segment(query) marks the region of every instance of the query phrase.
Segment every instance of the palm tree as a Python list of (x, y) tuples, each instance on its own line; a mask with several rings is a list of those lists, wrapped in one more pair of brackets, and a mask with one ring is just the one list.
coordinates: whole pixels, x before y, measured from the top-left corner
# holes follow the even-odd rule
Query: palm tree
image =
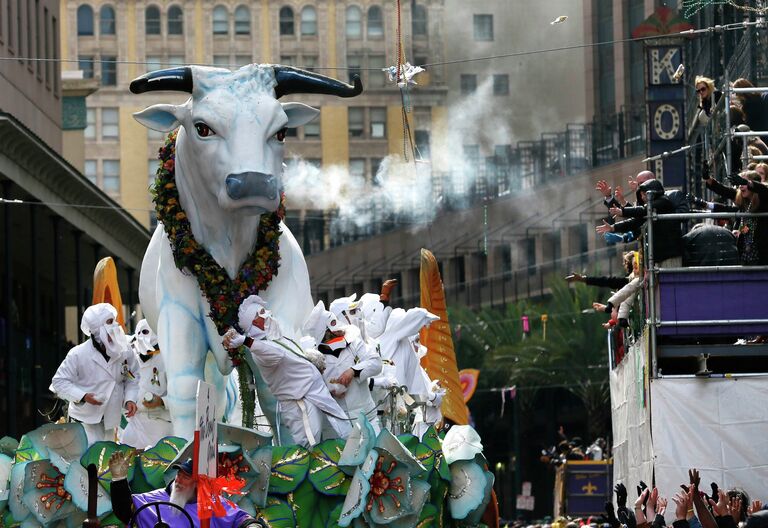
[[(451, 317), (457, 331), (460, 366), (481, 365), (487, 381), (517, 386), (520, 410), (522, 417), (532, 411), (538, 390), (534, 387), (562, 386), (576, 396), (584, 405), (590, 438), (604, 435), (610, 406), (607, 359), (607, 340), (605, 331), (600, 325), (607, 318), (590, 310), (595, 292), (581, 283), (570, 288), (563, 282), (554, 282), (551, 288), (552, 295), (544, 304), (535, 304), (525, 301), (509, 305), (505, 312), (488, 309), (475, 313), (463, 308), (453, 309)], [(522, 315), (527, 315), (531, 324), (531, 335), (523, 336), (521, 321)], [(546, 339), (543, 331), (542, 314), (547, 314)]]

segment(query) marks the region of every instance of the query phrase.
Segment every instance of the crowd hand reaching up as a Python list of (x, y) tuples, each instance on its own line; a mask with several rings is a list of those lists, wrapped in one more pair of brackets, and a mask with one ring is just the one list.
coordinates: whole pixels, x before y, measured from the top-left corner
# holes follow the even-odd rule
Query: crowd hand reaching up
[(729, 513), (733, 519), (734, 523), (737, 524), (742, 520), (742, 500), (740, 496), (732, 496), (728, 504), (728, 509)]
[(655, 519), (656, 513), (656, 506), (658, 499), (658, 489), (654, 487), (650, 492), (647, 499), (646, 505), (645, 512), (647, 519), (651, 522)]
[(646, 487), (640, 494), (635, 502), (634, 506), (634, 510), (635, 518), (637, 525), (641, 525), (647, 522), (646, 516), (643, 510), (643, 506), (648, 498), (650, 492)]
[(625, 198), (623, 194), (623, 191), (621, 186), (616, 186), (614, 197), (623, 207), (627, 204), (627, 200)]
[(570, 283), (575, 282), (586, 282), (586, 278), (584, 275), (577, 273), (573, 272), (567, 276), (566, 275), (565, 280)]
[(719, 495), (718, 490), (719, 488), (716, 482), (713, 482), (710, 484), (712, 492), (708, 500), (711, 499), (716, 501), (719, 499)]
[(599, 180), (596, 185), (596, 190), (600, 192), (605, 198), (610, 198), (612, 194), (612, 189), (608, 184), (606, 180)]
[(605, 503), (605, 513), (602, 517), (604, 522), (610, 524), (611, 528), (621, 528), (621, 523), (617, 517), (612, 503), (609, 501)]
[(759, 511), (761, 511), (763, 506), (761, 501), (759, 500), (753, 500), (750, 506), (748, 506), (747, 511), (748, 516), (751, 516)]
[(604, 234), (608, 232), (613, 232), (614, 228), (613, 226), (609, 224), (604, 220), (603, 221), (602, 225), (596, 227), (596, 232), (599, 234)]
[(694, 468), (689, 470), (690, 492), (693, 505), (694, 505), (697, 516), (703, 528), (717, 528), (717, 524), (714, 517), (707, 507), (699, 491), (700, 477), (698, 470)]
[(707, 499), (712, 509), (713, 514), (717, 517), (723, 516), (729, 513), (728, 509), (729, 505), (728, 500), (726, 493), (722, 490), (717, 490), (716, 492), (717, 502), (714, 501), (713, 498)]
[(673, 496), (672, 499), (676, 506), (675, 511), (675, 520), (678, 521), (687, 520), (690, 512), (692, 514), (693, 505), (690, 491), (683, 491), (685, 492), (680, 492)]
[[(595, 311), (600, 312), (605, 312), (607, 305), (597, 302), (593, 302), (592, 306)], [(638, 493), (642, 492), (641, 491), (639, 487), (638, 489)]]
[(627, 492), (626, 488), (623, 483), (619, 483), (615, 486), (614, 490), (616, 494), (616, 499), (619, 509), (626, 508), (627, 498)]
[(609, 213), (612, 217), (617, 218), (622, 216), (622, 209), (618, 207), (613, 206), (609, 208)]
[(638, 185), (638, 184), (634, 176), (629, 176), (628, 179), (628, 185), (630, 189), (632, 192), (636, 192)]
[(668, 504), (668, 500), (666, 498), (662, 497), (658, 497), (658, 499), (656, 509), (656, 514), (659, 515), (663, 516), (665, 515)]

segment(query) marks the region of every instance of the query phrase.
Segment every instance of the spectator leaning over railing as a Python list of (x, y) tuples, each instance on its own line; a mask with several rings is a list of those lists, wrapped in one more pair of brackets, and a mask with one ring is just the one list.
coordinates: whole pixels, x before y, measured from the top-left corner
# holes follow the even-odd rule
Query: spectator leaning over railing
[[(739, 93), (734, 98), (745, 113), (746, 119), (746, 124), (754, 131), (768, 131), (768, 96), (764, 93), (756, 93)], [(755, 87), (748, 79), (740, 78), (733, 82), (733, 88), (753, 88)]]
[(698, 111), (696, 117), (698, 122), (702, 125), (708, 124), (712, 114), (713, 107), (716, 106), (722, 95), (722, 92), (716, 90), (714, 80), (700, 75), (695, 77), (695, 89), (699, 99), (699, 103), (697, 107)]
[[(768, 187), (760, 182), (760, 175), (755, 171), (746, 171), (728, 178), (732, 184), (737, 185), (739, 189), (725, 186), (710, 176), (706, 183), (707, 187), (717, 194), (725, 198), (731, 199), (741, 212), (754, 213), (768, 212)], [(757, 218), (741, 218), (736, 225), (736, 229), (734, 233), (738, 238), (739, 260), (742, 265), (768, 265), (768, 217), (761, 217)]]
[(597, 311), (602, 311), (611, 315), (611, 319), (603, 325), (606, 329), (617, 324), (622, 327), (629, 327), (629, 315), (636, 293), (641, 289), (643, 282), (643, 276), (640, 270), (639, 259), (636, 251), (628, 252), (627, 257), (631, 260), (632, 266), (632, 271), (628, 277), (629, 282), (623, 287), (614, 293), (605, 304), (594, 302), (592, 307)]
[[(676, 220), (662, 220), (654, 223), (653, 230), (653, 251), (654, 261), (661, 267), (674, 267), (682, 265), (682, 246), (680, 222)], [(600, 235), (609, 232), (623, 233), (627, 231), (638, 231), (647, 218), (647, 210), (644, 205), (640, 206), (611, 207), (610, 213), (615, 216), (620, 216), (626, 219), (611, 225), (604, 223), (595, 229)], [(639, 202), (646, 204), (649, 198), (649, 193), (653, 198), (653, 209), (659, 214), (668, 214), (676, 212), (677, 207), (668, 196), (664, 194), (663, 184), (659, 180), (653, 179), (645, 182), (638, 187), (639, 197)]]

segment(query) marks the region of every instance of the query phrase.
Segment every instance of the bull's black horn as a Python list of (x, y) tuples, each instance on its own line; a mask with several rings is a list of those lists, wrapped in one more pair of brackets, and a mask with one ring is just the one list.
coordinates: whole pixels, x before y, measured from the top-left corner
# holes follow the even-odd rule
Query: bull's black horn
[(355, 75), (353, 79), (353, 85), (316, 73), (288, 66), (275, 66), (274, 70), (277, 83), (275, 90), (276, 98), (295, 93), (309, 93), (334, 95), (347, 98), (356, 96), (362, 93), (363, 87), (359, 76)]
[(130, 84), (129, 90), (135, 94), (139, 94), (151, 91), (178, 91), (192, 93), (193, 89), (193, 78), (191, 68), (187, 66), (160, 70), (149, 72), (142, 76), (133, 80)]

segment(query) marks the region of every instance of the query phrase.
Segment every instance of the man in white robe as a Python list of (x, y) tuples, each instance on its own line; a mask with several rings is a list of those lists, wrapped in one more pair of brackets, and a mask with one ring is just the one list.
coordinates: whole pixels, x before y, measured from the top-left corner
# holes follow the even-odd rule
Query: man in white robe
[(111, 304), (101, 303), (86, 308), (81, 321), (81, 330), (89, 339), (70, 350), (53, 377), (50, 388), (58, 397), (68, 401), (68, 415), (71, 420), (82, 423), (90, 445), (101, 440), (115, 440), (115, 428), (120, 424), (123, 408), (127, 418), (133, 417), (137, 410), (136, 401), (138, 394), (138, 365), (122, 328), (117, 321), (117, 312)]
[(246, 335), (242, 335), (232, 328), (225, 336), (223, 342), (225, 348), (234, 349), (244, 344), (248, 347), (255, 363), (279, 405), (278, 416), (290, 430), (294, 443), (312, 447), (323, 440), (322, 431), (325, 422), (337, 437), (345, 437), (352, 431), (346, 414), (330, 394), (319, 370), (298, 344), (289, 338), (282, 336), (279, 326), (266, 308), (266, 303), (259, 296), (253, 295), (243, 301), (239, 309), (239, 325)]
[(144, 448), (153, 447), (162, 438), (173, 434), (172, 424), (170, 420), (170, 414), (165, 405), (165, 398), (167, 394), (167, 383), (165, 365), (159, 349), (157, 336), (150, 327), (146, 319), (142, 319), (136, 326), (133, 344), (133, 351), (139, 367), (139, 394), (140, 400), (136, 414), (130, 418), (121, 438), (121, 442), (138, 448)]

